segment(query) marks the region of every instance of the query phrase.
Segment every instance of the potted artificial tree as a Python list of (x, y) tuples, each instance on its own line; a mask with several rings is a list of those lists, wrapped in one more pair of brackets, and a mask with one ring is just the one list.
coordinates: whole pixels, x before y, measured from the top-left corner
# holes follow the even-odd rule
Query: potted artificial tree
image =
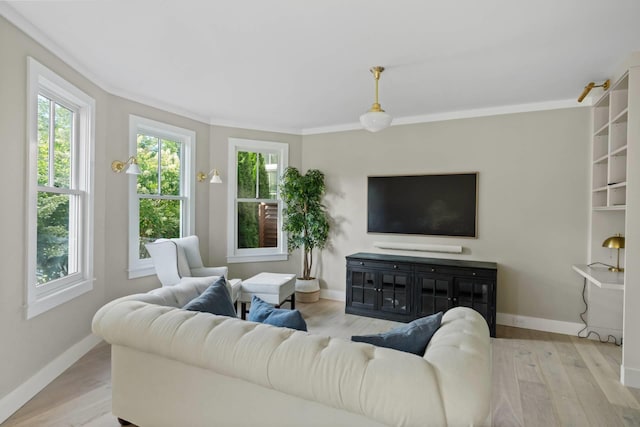
[(313, 248), (323, 249), (328, 238), (329, 226), (329, 219), (322, 201), (325, 190), (324, 175), (321, 171), (313, 169), (302, 175), (295, 167), (288, 167), (284, 172), (280, 192), (285, 205), (283, 212), (283, 230), (288, 233), (288, 247), (289, 253), (301, 247), (303, 251), (303, 267), (302, 276), (296, 280), (296, 299), (301, 302), (318, 302), (320, 289), (318, 279), (310, 275), (313, 264)]

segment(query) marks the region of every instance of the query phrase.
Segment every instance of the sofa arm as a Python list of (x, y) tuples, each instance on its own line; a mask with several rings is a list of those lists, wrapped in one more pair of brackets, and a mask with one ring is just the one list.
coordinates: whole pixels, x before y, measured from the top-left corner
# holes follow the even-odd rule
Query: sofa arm
[[(426, 350), (424, 357), (435, 369), (447, 419), (449, 425), (484, 425), (490, 410), (492, 361), (491, 356), (491, 344), (488, 326), (484, 318), (477, 311), (464, 307), (449, 309), (444, 315), (441, 325), (432, 338)], [(468, 408), (461, 412), (460, 407)]]

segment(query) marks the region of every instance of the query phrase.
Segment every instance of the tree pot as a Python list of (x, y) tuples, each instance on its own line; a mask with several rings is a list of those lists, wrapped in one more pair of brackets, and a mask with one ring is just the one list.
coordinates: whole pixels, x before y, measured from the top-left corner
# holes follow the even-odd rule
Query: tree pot
[(308, 280), (297, 278), (295, 283), (296, 297), (296, 302), (307, 303), (313, 303), (319, 301), (320, 291), (319, 281), (316, 277)]

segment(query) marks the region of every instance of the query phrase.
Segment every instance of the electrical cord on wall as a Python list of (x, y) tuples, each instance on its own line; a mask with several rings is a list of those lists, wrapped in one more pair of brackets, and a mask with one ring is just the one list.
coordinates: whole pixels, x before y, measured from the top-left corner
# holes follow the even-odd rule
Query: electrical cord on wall
[[(610, 334), (608, 336), (606, 340), (603, 340), (598, 332), (592, 331), (588, 331), (587, 335), (581, 336), (581, 334), (589, 327), (584, 317), (588, 310), (588, 304), (585, 295), (587, 281), (585, 277), (583, 284), (582, 296), (583, 302), (585, 306), (585, 310), (579, 315), (585, 327), (579, 331), (577, 335), (580, 338), (589, 338), (592, 334), (597, 337), (598, 341), (602, 343), (612, 343), (618, 346), (622, 346), (622, 338), (619, 344), (616, 337)], [(609, 265), (600, 262), (596, 262), (588, 265), (589, 267), (593, 265), (599, 264), (607, 266)], [(610, 340), (613, 339), (613, 341)]]

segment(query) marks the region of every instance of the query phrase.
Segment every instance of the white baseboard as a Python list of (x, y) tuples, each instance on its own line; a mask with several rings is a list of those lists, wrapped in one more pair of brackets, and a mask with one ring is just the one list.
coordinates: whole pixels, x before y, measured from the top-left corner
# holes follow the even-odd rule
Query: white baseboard
[[(581, 334), (583, 336), (587, 335), (587, 331), (597, 332), (601, 337), (604, 340), (608, 339), (608, 336), (611, 335), (615, 337), (618, 341), (622, 339), (623, 334), (621, 329), (615, 329), (596, 326), (590, 326), (586, 331)], [(592, 335), (591, 338), (596, 339), (594, 335)]]
[(0, 400), (0, 423), (2, 423), (56, 378), (66, 370), (100, 342), (102, 340), (97, 336), (91, 334), (80, 341), (67, 350), (52, 361), (30, 378)]
[[(497, 313), (497, 324), (522, 328), (569, 335), (576, 335), (585, 325), (575, 322), (569, 322), (547, 319), (504, 313)], [(345, 301), (345, 295), (344, 291), (340, 291), (325, 289), (320, 289), (320, 298), (338, 301)]]
[(570, 322), (547, 319), (504, 313), (497, 313), (497, 324), (522, 328), (569, 335), (576, 335), (584, 326), (583, 324), (575, 322)]
[(640, 369), (627, 367), (621, 364), (621, 372), (620, 372), (622, 384), (628, 387), (640, 388)]
[(320, 298), (338, 301), (345, 301), (345, 293), (344, 291), (340, 291), (325, 289), (321, 289), (320, 292)]

